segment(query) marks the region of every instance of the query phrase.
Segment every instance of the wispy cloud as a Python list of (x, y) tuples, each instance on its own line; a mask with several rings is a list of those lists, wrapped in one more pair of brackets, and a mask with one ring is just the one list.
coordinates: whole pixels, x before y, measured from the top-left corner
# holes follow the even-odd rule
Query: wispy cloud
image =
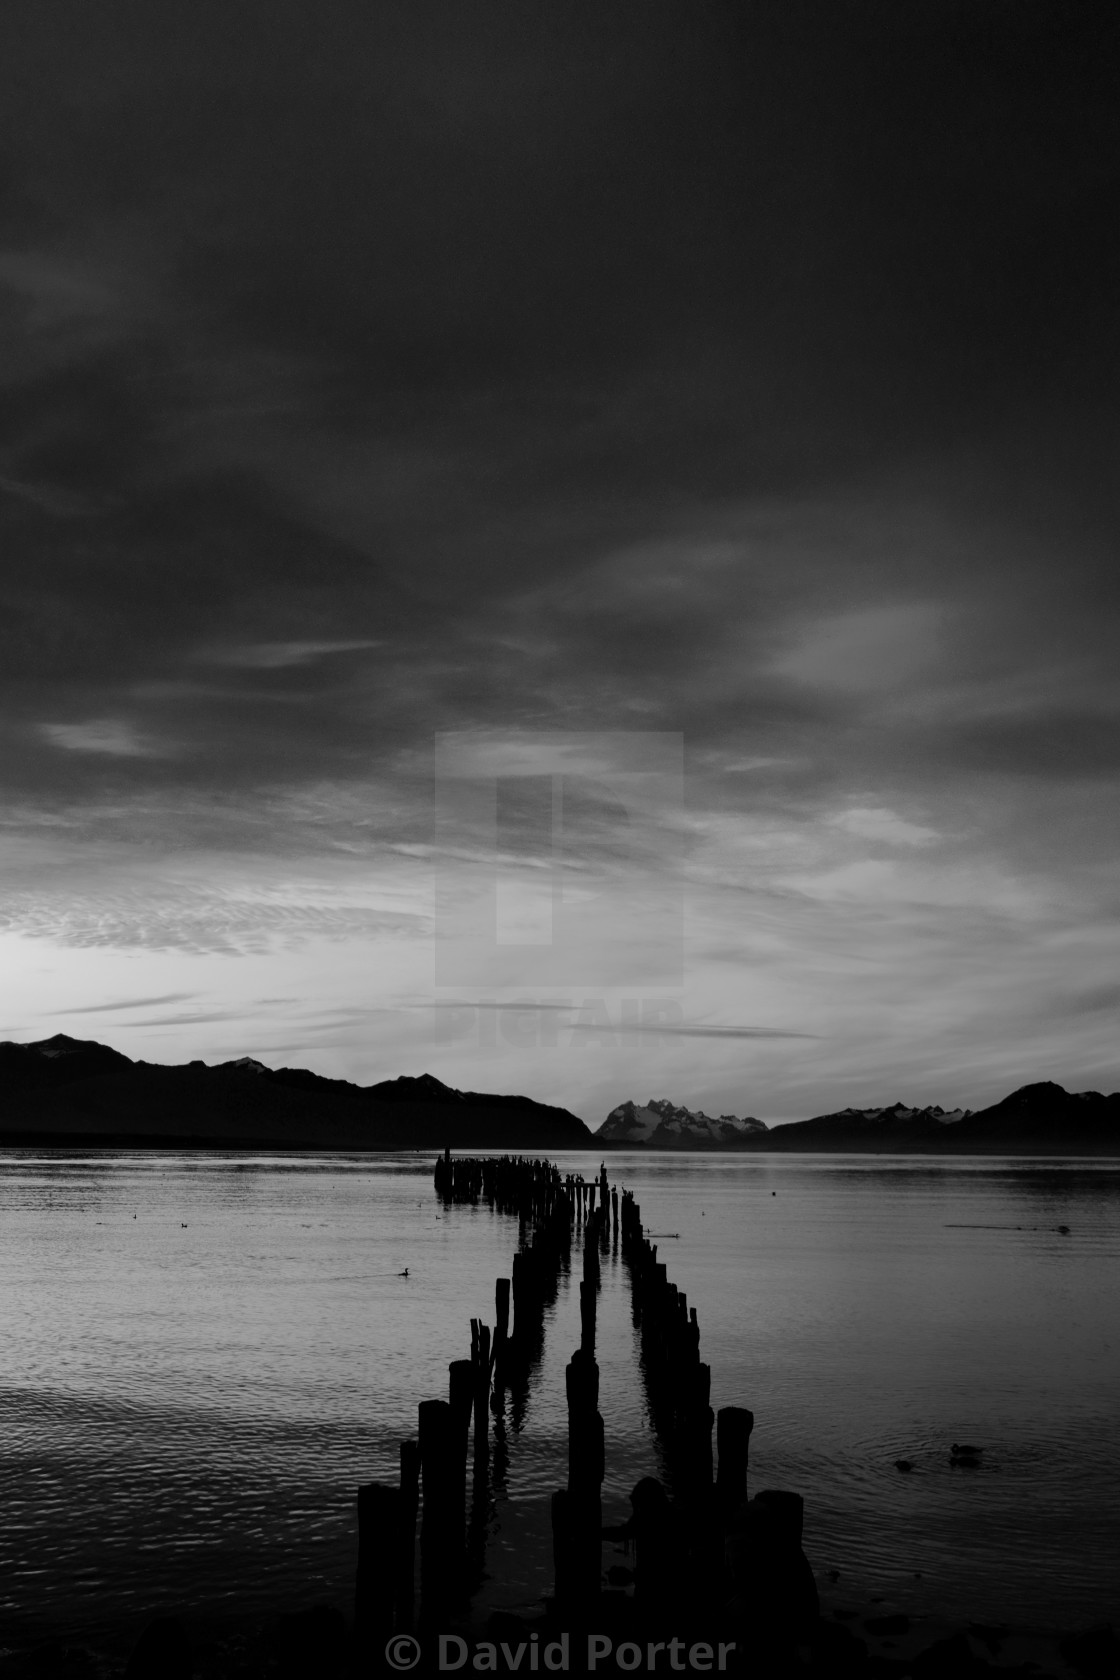
[[(655, 1012), (657, 1019), (624, 1021), (622, 1029), (627, 1033), (647, 1034), (653, 1037), (669, 1036), (720, 1039), (814, 1039), (820, 1035), (797, 1030), (731, 1025), (691, 1024), (662, 1018)], [(548, 1000), (538, 1001), (512, 999), (507, 1001), (479, 1000), (451, 1000), (438, 998), (416, 1007), (440, 1010), (473, 1010), (485, 1013), (514, 1014), (561, 1014), (576, 1017), (598, 1004), (608, 1008), (603, 999), (589, 999), (580, 1004)]]
[(132, 1029), (144, 1029), (169, 1026), (193, 1026), (251, 1018), (245, 1011), (233, 1009), (225, 1009), (209, 1012), (189, 1012), (147, 1019), (127, 1024)]
[(50, 1013), (70, 1015), (127, 1011), (189, 1000), (195, 994), (187, 992), (179, 992), (147, 997), (129, 999), (92, 1005), (84, 1005), (62, 1010), (55, 1010)]
[(216, 647), (205, 651), (200, 657), (210, 663), (266, 670), (303, 665), (318, 659), (337, 654), (370, 649), (383, 645), (378, 639), (362, 638), (356, 639), (294, 640)]

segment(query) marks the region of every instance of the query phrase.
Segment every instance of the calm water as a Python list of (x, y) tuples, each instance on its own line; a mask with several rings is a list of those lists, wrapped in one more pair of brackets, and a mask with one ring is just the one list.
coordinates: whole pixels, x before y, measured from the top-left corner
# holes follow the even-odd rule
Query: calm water
[[(354, 1490), (360, 1481), (395, 1476), (399, 1438), (414, 1433), (417, 1401), (445, 1395), (447, 1361), (469, 1353), (469, 1317), (493, 1321), (493, 1279), (509, 1275), (517, 1222), (481, 1209), (440, 1209), (431, 1188), (431, 1156), (59, 1155), (0, 1153), (0, 1617), (8, 1628), (43, 1618), (92, 1626), (173, 1609), (259, 1608), (329, 1599), (348, 1609), (355, 1558)], [(900, 1158), (613, 1155), (610, 1176), (633, 1189), (660, 1247), (671, 1277), (697, 1306), (715, 1405), (747, 1404), (755, 1413), (750, 1483), (798, 1489), (806, 1499), (806, 1548), (827, 1602), (1062, 1625), (1120, 1615), (1120, 1441), (1116, 1402), (1120, 1372), (1120, 1170), (1112, 1163)], [(508, 1427), (509, 1464), (488, 1550), (487, 1604), (530, 1605), (552, 1586), (547, 1499), (567, 1474), (562, 1369), (578, 1341), (578, 1294), (564, 1279), (524, 1415)], [(634, 1480), (659, 1468), (641, 1391), (625, 1273), (615, 1260), (604, 1266), (598, 1340), (607, 1441), (606, 1516), (623, 1518)], [(952, 1440), (984, 1446), (981, 1470), (950, 1467)], [(592, 1175), (598, 1158), (565, 1155), (563, 1166)]]

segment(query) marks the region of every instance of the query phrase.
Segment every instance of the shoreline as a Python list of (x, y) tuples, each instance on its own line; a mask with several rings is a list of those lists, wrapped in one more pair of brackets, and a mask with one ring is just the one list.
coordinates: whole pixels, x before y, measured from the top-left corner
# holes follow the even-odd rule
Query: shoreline
[[(287, 1674), (302, 1680), (363, 1680), (372, 1667), (355, 1647), (352, 1607), (321, 1599), (292, 1608), (258, 1611), (183, 1608), (178, 1614), (77, 1622), (30, 1619), (23, 1631), (0, 1624), (0, 1680), (123, 1680), (136, 1648), (162, 1630), (157, 1667), (140, 1672), (173, 1680), (263, 1680)], [(842, 1595), (822, 1594), (820, 1622), (811, 1643), (800, 1645), (793, 1666), (782, 1673), (814, 1680), (845, 1680), (848, 1675), (866, 1680), (955, 1680), (956, 1675), (1016, 1675), (1025, 1680), (1077, 1680), (1109, 1669), (1093, 1665), (1120, 1648), (1107, 1620), (1062, 1627), (1004, 1620), (995, 1615), (982, 1621), (898, 1612), (874, 1601), (856, 1607)], [(472, 1646), (488, 1640), (516, 1641), (539, 1632), (541, 1640), (570, 1631), (570, 1672), (583, 1672), (582, 1646), (595, 1618), (569, 1630), (548, 1600), (524, 1616), (503, 1612), (449, 1617), (446, 1630)], [(624, 1629), (604, 1608), (603, 1626), (615, 1625), (616, 1641), (644, 1635), (641, 1626)], [(752, 1674), (763, 1680), (766, 1672), (748, 1657), (747, 1669), (729, 1660), (728, 1671)], [(600, 1665), (603, 1674), (618, 1673), (612, 1658)], [(655, 1667), (669, 1672), (667, 1660)]]
[[(1120, 1143), (1110, 1149), (1026, 1142), (931, 1148), (928, 1142), (872, 1146), (856, 1143), (809, 1144), (802, 1142), (774, 1146), (773, 1141), (729, 1147), (649, 1147), (591, 1139), (587, 1145), (559, 1146), (553, 1144), (465, 1143), (451, 1145), (459, 1154), (467, 1149), (493, 1154), (608, 1156), (626, 1154), (652, 1160), (692, 1157), (813, 1156), (849, 1156), (908, 1159), (1054, 1159), (1120, 1163)], [(32, 1130), (0, 1131), (0, 1151), (15, 1150), (186, 1152), (259, 1152), (301, 1154), (441, 1155), (444, 1143), (398, 1144), (334, 1138), (299, 1140), (267, 1137), (117, 1132), (39, 1132)]]

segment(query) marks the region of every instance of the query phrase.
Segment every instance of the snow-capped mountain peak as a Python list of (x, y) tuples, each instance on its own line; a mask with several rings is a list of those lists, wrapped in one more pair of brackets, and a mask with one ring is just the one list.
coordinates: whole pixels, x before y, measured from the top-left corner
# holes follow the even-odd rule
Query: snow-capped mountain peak
[(879, 1122), (885, 1125), (892, 1121), (930, 1120), (942, 1125), (952, 1125), (969, 1116), (972, 1110), (958, 1108), (948, 1112), (938, 1105), (914, 1108), (899, 1101), (889, 1105), (864, 1108), (849, 1107), (822, 1118), (837, 1120), (844, 1118), (871, 1123)]
[(694, 1112), (663, 1098), (650, 1100), (643, 1106), (628, 1100), (613, 1109), (595, 1135), (606, 1142), (644, 1147), (732, 1147), (746, 1137), (767, 1130), (765, 1123), (752, 1117), (742, 1118), (725, 1114), (714, 1119), (701, 1111)]

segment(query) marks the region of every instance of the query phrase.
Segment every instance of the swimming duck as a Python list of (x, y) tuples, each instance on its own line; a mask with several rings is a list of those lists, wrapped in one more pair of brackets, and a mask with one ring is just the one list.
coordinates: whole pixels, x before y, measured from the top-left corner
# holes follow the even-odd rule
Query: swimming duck
[(912, 1462), (904, 1459), (894, 1461), (896, 1469), (902, 1473), (910, 1473), (914, 1467)]

